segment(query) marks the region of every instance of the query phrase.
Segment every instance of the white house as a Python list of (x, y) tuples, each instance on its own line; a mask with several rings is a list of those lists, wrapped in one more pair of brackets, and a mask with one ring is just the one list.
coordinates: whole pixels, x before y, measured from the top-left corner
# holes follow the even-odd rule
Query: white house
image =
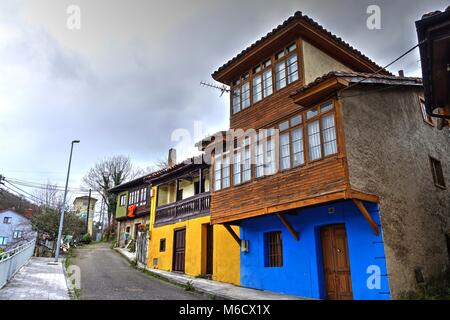
[(37, 233), (33, 231), (31, 222), (28, 218), (21, 214), (10, 209), (5, 210), (0, 210), (0, 248), (7, 250), (17, 246), (21, 244), (32, 240), (36, 238)]

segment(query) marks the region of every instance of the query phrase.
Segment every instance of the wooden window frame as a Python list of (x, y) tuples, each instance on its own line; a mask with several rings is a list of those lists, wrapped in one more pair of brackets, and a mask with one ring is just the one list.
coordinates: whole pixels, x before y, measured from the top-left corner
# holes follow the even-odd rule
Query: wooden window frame
[[(283, 90), (292, 84), (301, 79), (300, 74), (299, 54), (298, 49), (299, 44), (298, 41), (294, 41), (283, 49), (276, 52), (273, 57), (274, 57), (273, 73), (275, 80), (275, 84), (274, 91), (281, 91)], [(291, 82), (288, 81), (289, 77), (288, 72), (288, 60), (291, 56), (295, 55), (293, 54), (297, 55), (297, 61), (296, 59), (297, 67), (297, 79)], [(277, 82), (276, 77), (276, 65), (280, 63), (280, 62), (284, 62), (285, 80), (285, 86), (281, 88), (278, 89), (276, 85)], [(289, 47), (290, 47), (295, 44), (296, 48), (293, 51), (289, 52)], [(282, 52), (284, 53), (283, 57), (276, 59), (276, 55), (277, 55)]]
[[(244, 73), (231, 83), (230, 100), (230, 115), (232, 116), (241, 112), (264, 100), (266, 98), (272, 96), (276, 93), (287, 89), (293, 84), (303, 80), (304, 78), (302, 46), (302, 39), (296, 39), (290, 43), (281, 50), (279, 50), (256, 65)], [(272, 93), (266, 96), (263, 88), (263, 96), (261, 100), (254, 102), (253, 97), (254, 96), (253, 89), (253, 78), (261, 75), (261, 79), (263, 84), (263, 75), (265, 71), (271, 69), (272, 79)], [(287, 59), (295, 53), (297, 56), (297, 67), (298, 79), (288, 84), (288, 70)], [(276, 70), (275, 68), (277, 63), (284, 60), (285, 64), (286, 85), (282, 88), (278, 89), (276, 87)], [(242, 102), (243, 102), (242, 87), (247, 80), (249, 81), (249, 93), (250, 99), (248, 107), (244, 108)], [(234, 112), (233, 99), (233, 93), (235, 90), (239, 90), (240, 96), (240, 106), (239, 111)], [(277, 54), (282, 51), (286, 54), (283, 57), (277, 60), (275, 58)], [(296, 48), (292, 51), (288, 53), (288, 48), (295, 44)], [(264, 63), (269, 60), (271, 61), (270, 66), (264, 67)], [(254, 72), (260, 66), (261, 70)], [(246, 74), (249, 78), (245, 78)]]
[(264, 238), (264, 268), (278, 268), (283, 267), (283, 248), (282, 231), (272, 231), (270, 232), (266, 232), (263, 234)]
[(425, 100), (423, 97), (419, 97), (419, 106), (421, 113), (423, 121), (427, 124), (433, 127), (434, 127), (433, 118), (429, 115), (426, 113), (425, 104)]
[[(429, 156), (430, 163), (433, 179), (435, 186), (446, 191), (447, 187), (445, 183), (445, 178), (443, 170), (441, 161), (431, 156)], [(435, 168), (435, 163), (439, 165), (440, 171), (442, 175), (441, 178), (442, 178), (443, 186), (439, 181), (440, 177), (437, 176), (436, 167)]]

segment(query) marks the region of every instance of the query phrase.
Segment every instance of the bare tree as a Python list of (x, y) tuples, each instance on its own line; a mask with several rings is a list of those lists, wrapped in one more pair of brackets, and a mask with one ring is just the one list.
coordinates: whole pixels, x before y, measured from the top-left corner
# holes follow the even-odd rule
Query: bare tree
[(98, 192), (102, 197), (107, 208), (107, 231), (106, 236), (109, 241), (112, 220), (116, 207), (116, 200), (115, 195), (109, 192), (110, 189), (117, 186), (142, 174), (142, 170), (133, 166), (129, 157), (119, 155), (108, 158), (95, 164), (83, 178), (83, 183), (90, 188)]
[[(64, 197), (63, 196), (63, 192), (59, 188), (57, 184), (52, 184), (51, 182), (47, 182), (45, 188), (37, 189), (34, 192), (35, 197), (42, 201), (42, 205), (45, 209), (49, 208), (51, 209), (55, 209), (60, 211), (62, 206)], [(70, 199), (70, 195), (69, 192), (67, 198)], [(68, 210), (67, 203), (65, 210)]]

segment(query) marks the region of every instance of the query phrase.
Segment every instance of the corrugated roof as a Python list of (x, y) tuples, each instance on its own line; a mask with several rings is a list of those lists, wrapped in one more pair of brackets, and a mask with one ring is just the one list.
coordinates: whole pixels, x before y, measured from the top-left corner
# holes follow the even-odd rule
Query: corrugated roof
[[(238, 54), (216, 70), (212, 75), (213, 78), (220, 72), (242, 57), (247, 53), (273, 36), (287, 28), (290, 24), (294, 22), (303, 21), (307, 23), (329, 37), (339, 45), (352, 52), (367, 62), (371, 64), (377, 69), (383, 68), (377, 64), (361, 52), (339, 37), (327, 30), (321, 25), (306, 15), (303, 15), (301, 11), (297, 11), (294, 15), (290, 17), (271, 31)], [(389, 73), (388, 71), (385, 72)]]

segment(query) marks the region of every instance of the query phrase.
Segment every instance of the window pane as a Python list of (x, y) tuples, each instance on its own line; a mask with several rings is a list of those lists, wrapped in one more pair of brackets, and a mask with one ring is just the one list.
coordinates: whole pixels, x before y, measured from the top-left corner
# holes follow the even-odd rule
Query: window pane
[(243, 178), (242, 176), (243, 182), (245, 182), (250, 181), (251, 177), (251, 156), (250, 147), (248, 146), (244, 148), (243, 171)]
[(318, 110), (316, 106), (315, 108), (313, 108), (308, 111), (307, 112), (307, 119), (310, 119), (318, 115)]
[(289, 169), (290, 167), (290, 149), (289, 142), (290, 138), (289, 137), (289, 133), (286, 133), (280, 136), (280, 166), (281, 170)]
[(276, 59), (280, 59), (280, 58), (284, 57), (285, 54), (284, 51), (285, 50), (278, 52), (275, 57)]
[(241, 154), (240, 152), (236, 152), (234, 156), (234, 173), (233, 184), (235, 185), (239, 185), (241, 182)]
[(321, 108), (321, 112), (323, 113), (328, 111), (332, 109), (333, 108), (333, 104), (330, 100), (330, 102), (328, 102), (322, 105)]
[(301, 122), (302, 124), (302, 116), (300, 115), (298, 116), (294, 116), (296, 117), (291, 118), (290, 123), (291, 123), (291, 127), (294, 127), (300, 124)]
[(222, 173), (222, 188), (226, 188), (230, 186), (230, 174), (229, 157), (225, 157), (223, 158)]
[(242, 109), (244, 109), (250, 106), (250, 86), (248, 81), (242, 85)]
[(232, 93), (233, 97), (232, 104), (233, 102), (233, 113), (236, 113), (240, 111), (241, 109), (240, 92), (240, 88), (235, 88)]
[(321, 158), (321, 144), (320, 140), (319, 123), (318, 121), (315, 121), (308, 124), (308, 132), (309, 154), (309, 159), (312, 160), (316, 160)]
[(279, 129), (281, 131), (283, 131), (288, 129), (289, 127), (289, 121), (285, 121), (281, 123), (280, 122)]
[(296, 44), (295, 43), (293, 44), (292, 45), (288, 47), (288, 52), (291, 52), (295, 50), (296, 48)]
[(326, 156), (337, 153), (336, 132), (335, 128), (334, 115), (330, 114), (322, 118), (323, 141), (324, 145), (324, 155)]
[(275, 173), (275, 142), (273, 138), (268, 141), (267, 142), (266, 159), (265, 170), (265, 174), (267, 175), (271, 175)]
[(264, 97), (266, 97), (272, 94), (273, 93), (272, 74), (272, 70), (270, 69), (263, 73), (263, 87)]
[(288, 70), (288, 83), (291, 83), (297, 80), (298, 80), (298, 71), (297, 56), (298, 55), (294, 54), (287, 58)]
[(262, 87), (262, 79), (261, 75), (254, 77), (253, 80), (253, 102), (257, 102), (261, 100), (263, 98)]
[(304, 160), (303, 141), (303, 135), (302, 128), (298, 128), (298, 129), (293, 130), (292, 136), (293, 142), (292, 141), (293, 155), (293, 165), (296, 166), (304, 164)]
[(221, 189), (221, 162), (220, 158), (216, 158), (214, 164), (214, 190), (216, 191)]
[(263, 66), (264, 68), (270, 65), (271, 65), (271, 59), (266, 60), (264, 63), (263, 61)]
[(261, 142), (258, 142), (256, 153), (256, 157), (255, 162), (256, 166), (255, 167), (256, 170), (255, 174), (257, 178), (264, 176), (264, 163), (263, 150), (264, 148), (262, 140)]
[(277, 90), (284, 88), (286, 85), (286, 74), (285, 69), (286, 71), (285, 61), (283, 61), (276, 64), (276, 66), (275, 71), (276, 69), (276, 86)]

